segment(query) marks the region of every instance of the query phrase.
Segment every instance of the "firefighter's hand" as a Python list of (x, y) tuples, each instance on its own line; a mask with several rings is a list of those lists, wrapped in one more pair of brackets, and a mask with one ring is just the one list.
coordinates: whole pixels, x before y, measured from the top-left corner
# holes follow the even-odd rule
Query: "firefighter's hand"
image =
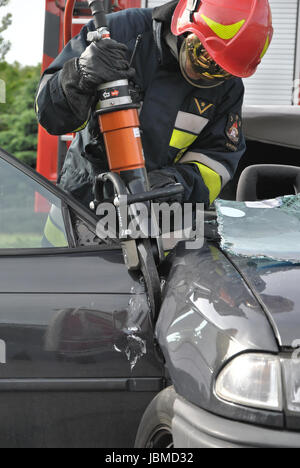
[[(159, 170), (155, 170), (148, 173), (148, 177), (151, 189), (152, 190), (166, 188), (166, 189), (170, 186), (175, 184), (178, 182), (176, 178), (173, 173), (166, 168)], [(179, 194), (177, 195), (173, 195), (170, 199), (166, 198), (159, 200), (155, 200), (156, 202), (161, 203), (165, 202), (168, 203), (183, 203), (183, 194)]]
[(89, 93), (95, 91), (100, 84), (121, 79), (131, 79), (134, 75), (134, 69), (130, 68), (126, 55), (127, 49), (126, 45), (108, 39), (106, 40), (101, 40), (96, 43), (91, 43), (83, 53), (78, 61), (78, 65), (80, 76), (80, 86), (82, 90)]

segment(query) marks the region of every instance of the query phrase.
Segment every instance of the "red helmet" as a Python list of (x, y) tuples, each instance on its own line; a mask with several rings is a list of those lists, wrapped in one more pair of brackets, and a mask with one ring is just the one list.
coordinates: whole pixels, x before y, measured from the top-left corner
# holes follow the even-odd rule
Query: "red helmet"
[(235, 76), (245, 78), (254, 74), (269, 46), (273, 37), (272, 16), (268, 0), (180, 0), (173, 15), (172, 24), (172, 33), (177, 36), (189, 32), (194, 33), (199, 39), (204, 47), (215, 62), (226, 71)]

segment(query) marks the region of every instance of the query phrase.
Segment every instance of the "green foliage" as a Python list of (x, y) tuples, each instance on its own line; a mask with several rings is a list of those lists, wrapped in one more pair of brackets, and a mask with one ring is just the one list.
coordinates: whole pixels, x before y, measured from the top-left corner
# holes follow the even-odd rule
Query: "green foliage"
[[(22, 67), (19, 63), (9, 64), (4, 61), (5, 56), (10, 47), (10, 43), (4, 40), (2, 33), (11, 25), (12, 19), (12, 15), (8, 13), (0, 19), (0, 80), (4, 82), (5, 86), (6, 102), (2, 103), (0, 98), (0, 146), (20, 159), (35, 168), (37, 144), (37, 131), (38, 127), (34, 109), (34, 99), (40, 75), (40, 66), (32, 67), (33, 66)], [(11, 0), (0, 0), (0, 8), (8, 5)]]
[(0, 146), (17, 157), (24, 162), (34, 167), (36, 162), (37, 138), (37, 133), (38, 127), (34, 107), (34, 99), (40, 76), (40, 65), (33, 67), (32, 66), (22, 67), (17, 62), (11, 65), (4, 62), (0, 64), (0, 77), (6, 84), (6, 104), (0, 104)]
[[(12, 16), (9, 12), (0, 20), (0, 61), (3, 61), (5, 57), (11, 46), (11, 44), (9, 41), (5, 41), (2, 35), (1, 34), (3, 32), (11, 25), (12, 21)], [(10, 0), (0, 0), (0, 7), (6, 6), (8, 5)]]
[(27, 84), (27, 95), (23, 93), (22, 98), (27, 100), (25, 104), (27, 108), (33, 108), (33, 103), (40, 72), (40, 65), (35, 67), (31, 66), (22, 67), (17, 61), (13, 64), (9, 64), (3, 61), (0, 65), (0, 77), (6, 84), (6, 104), (1, 104), (0, 111), (0, 116), (14, 112), (13, 106), (21, 91)]

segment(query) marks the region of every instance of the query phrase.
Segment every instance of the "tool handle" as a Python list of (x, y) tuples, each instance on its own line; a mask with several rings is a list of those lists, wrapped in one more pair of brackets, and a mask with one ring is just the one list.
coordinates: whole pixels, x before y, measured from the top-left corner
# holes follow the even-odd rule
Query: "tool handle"
[(107, 23), (105, 10), (104, 5), (104, 0), (89, 0), (88, 2), (93, 16), (96, 28), (99, 29), (105, 27), (107, 27)]
[(141, 202), (157, 200), (162, 199), (166, 199), (171, 198), (177, 195), (182, 195), (184, 192), (184, 187), (179, 183), (160, 189), (155, 189), (148, 192), (137, 194), (131, 194), (127, 195), (127, 204), (129, 205)]
[[(181, 183), (176, 183), (168, 186), (164, 188), (147, 191), (140, 193), (129, 194), (126, 189), (126, 186), (118, 173), (110, 172), (108, 173), (102, 173), (97, 177), (95, 186), (96, 202), (100, 201), (102, 197), (101, 193), (102, 187), (102, 183), (108, 181), (112, 182), (116, 190), (118, 197), (125, 196), (124, 203), (130, 205), (135, 203), (139, 203), (149, 201), (157, 200), (166, 198), (167, 199), (184, 193), (184, 188)], [(114, 199), (109, 199), (105, 202), (114, 202)]]

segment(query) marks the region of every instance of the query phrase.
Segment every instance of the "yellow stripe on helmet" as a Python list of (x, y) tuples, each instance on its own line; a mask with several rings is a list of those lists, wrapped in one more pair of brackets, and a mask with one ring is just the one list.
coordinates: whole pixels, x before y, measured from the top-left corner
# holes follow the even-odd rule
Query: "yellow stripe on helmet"
[(240, 30), (244, 24), (245, 24), (246, 20), (242, 20), (236, 23), (228, 25), (225, 25), (218, 23), (202, 14), (201, 16), (205, 22), (213, 31), (216, 35), (222, 39), (227, 40), (232, 39)]
[(265, 45), (264, 46), (263, 50), (260, 56), (261, 60), (263, 58), (267, 51), (270, 45), (270, 39), (268, 34)]

